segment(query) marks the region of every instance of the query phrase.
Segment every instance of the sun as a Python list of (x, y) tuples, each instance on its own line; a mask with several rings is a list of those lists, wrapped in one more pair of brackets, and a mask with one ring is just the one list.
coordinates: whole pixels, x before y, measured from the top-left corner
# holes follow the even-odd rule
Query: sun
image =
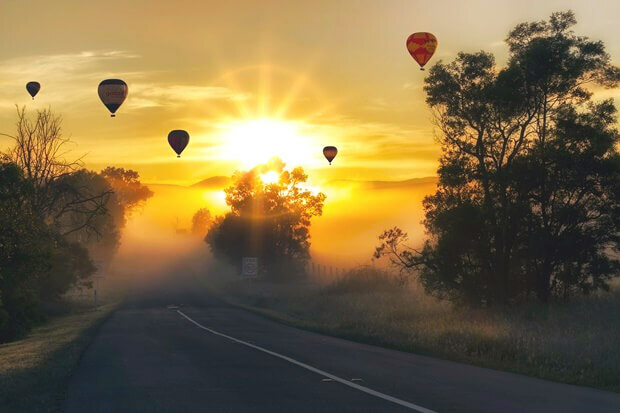
[(260, 175), (260, 178), (263, 183), (268, 185), (271, 184), (278, 182), (280, 177), (278, 173), (275, 171), (269, 171)]
[(221, 158), (239, 161), (244, 168), (251, 168), (258, 164), (265, 163), (273, 157), (278, 157), (291, 166), (304, 165), (313, 159), (316, 151), (320, 151), (311, 136), (304, 136), (302, 132), (302, 125), (297, 122), (285, 120), (264, 118), (247, 120), (229, 121), (221, 126), (221, 135), (223, 142), (221, 149)]

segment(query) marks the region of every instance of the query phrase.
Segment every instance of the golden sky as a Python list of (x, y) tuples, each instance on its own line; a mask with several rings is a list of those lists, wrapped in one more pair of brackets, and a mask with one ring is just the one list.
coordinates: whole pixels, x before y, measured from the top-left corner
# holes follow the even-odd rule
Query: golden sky
[[(604, 41), (614, 61), (620, 61), (620, 0), (557, 1), (507, 1), (323, 0), (302, 1), (282, 0), (237, 1), (139, 0), (77, 1), (59, 0), (0, 0), (0, 132), (13, 133), (16, 103), (30, 109), (50, 107), (63, 115), (65, 132), (74, 140), (76, 154), (86, 153), (86, 166), (97, 170), (107, 165), (137, 168), (146, 182), (188, 184), (212, 175), (226, 175), (276, 154), (292, 165), (303, 165), (314, 180), (347, 179), (395, 180), (434, 175), (439, 153), (422, 89), (424, 75), (406, 52), (405, 38), (414, 31), (430, 31), (439, 38), (439, 47), (429, 66), (441, 59), (452, 60), (458, 51), (493, 51), (501, 64), (505, 59), (507, 50), (502, 40), (516, 23), (547, 18), (552, 11), (574, 9), (579, 22), (576, 32)], [(97, 83), (106, 78), (122, 78), (129, 86), (129, 97), (112, 120), (97, 96)], [(186, 129), (192, 137), (180, 160), (167, 145), (166, 136), (171, 129)], [(337, 145), (340, 153), (330, 168), (320, 152), (324, 145)], [(24, 90), (29, 80), (41, 81), (42, 89), (34, 102)], [(619, 99), (618, 90), (606, 93)], [(6, 147), (8, 141), (0, 139), (0, 147)]]

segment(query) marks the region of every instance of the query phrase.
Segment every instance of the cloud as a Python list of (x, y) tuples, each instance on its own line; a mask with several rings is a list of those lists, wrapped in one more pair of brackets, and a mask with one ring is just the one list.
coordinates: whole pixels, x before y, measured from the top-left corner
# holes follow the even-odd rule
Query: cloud
[[(17, 103), (23, 102), (25, 97), (25, 83), (32, 80), (41, 82), (47, 101), (56, 103), (79, 102), (91, 95), (98, 82), (103, 79), (113, 75), (107, 71), (103, 70), (110, 62), (116, 66), (123, 61), (140, 58), (140, 55), (125, 50), (87, 50), (82, 52), (44, 55), (37, 55), (11, 58), (0, 61), (0, 107), (10, 107)], [(144, 76), (145, 72), (126, 71), (114, 73), (114, 76), (129, 76), (133, 78), (138, 78)]]
[(154, 84), (141, 83), (137, 84), (132, 84), (130, 89), (132, 94), (132, 98), (127, 107), (140, 108), (166, 106), (183, 102), (187, 102), (209, 100), (218, 100), (241, 101), (249, 99), (249, 94), (238, 92), (228, 88), (219, 86), (177, 85), (170, 85), (162, 86)]
[(135, 59), (141, 56), (127, 51), (117, 50), (100, 50), (98, 51), (84, 51), (77, 53), (71, 53), (61, 54), (28, 56), (8, 59), (0, 62), (0, 77), (3, 79), (2, 84), (11, 83), (12, 79), (28, 77), (37, 78), (43, 75), (47, 78), (59, 78), (68, 74), (92, 69), (93, 66), (102, 61), (111, 60)]
[(92, 98), (93, 90), (101, 79), (112, 77), (119, 77), (128, 81), (130, 97), (125, 105), (125, 109), (136, 109), (176, 105), (185, 102), (212, 100), (242, 101), (248, 99), (248, 94), (238, 92), (225, 87), (201, 85), (163, 85), (142, 81), (155, 75), (157, 71), (121, 71), (110, 72), (106, 69), (113, 62), (115, 67), (128, 67), (118, 65), (124, 61), (141, 58), (140, 55), (124, 50), (92, 50), (73, 53), (28, 56), (8, 59), (0, 62), (0, 107), (11, 107), (17, 102), (23, 101), (25, 97), (24, 85), (29, 80), (40, 80), (48, 102), (79, 104), (82, 100)]

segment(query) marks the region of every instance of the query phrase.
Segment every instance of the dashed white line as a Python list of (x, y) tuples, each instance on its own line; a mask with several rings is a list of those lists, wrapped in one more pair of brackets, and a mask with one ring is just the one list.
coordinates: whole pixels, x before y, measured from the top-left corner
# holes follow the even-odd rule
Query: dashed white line
[(230, 340), (278, 358), (313, 372), (357, 390), (382, 399), (399, 405), (421, 413), (437, 413), (437, 412), (389, 395), (352, 382), (294, 359), (259, 346), (216, 331), (201, 324), (191, 318), (180, 310), (177, 310), (177, 313), (198, 327), (213, 334)]

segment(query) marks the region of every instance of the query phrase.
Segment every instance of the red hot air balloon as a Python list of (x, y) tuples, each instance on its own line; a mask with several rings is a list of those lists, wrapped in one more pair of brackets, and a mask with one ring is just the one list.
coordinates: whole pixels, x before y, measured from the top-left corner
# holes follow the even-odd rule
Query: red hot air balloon
[(338, 152), (337, 148), (334, 146), (327, 146), (323, 148), (323, 153), (325, 157), (329, 162), (330, 166), (332, 161), (336, 156)]
[(98, 93), (101, 100), (111, 113), (111, 117), (115, 117), (115, 113), (127, 97), (128, 91), (128, 87), (126, 83), (119, 79), (108, 79), (101, 82), (98, 87)]
[(188, 144), (190, 136), (185, 130), (172, 130), (168, 135), (168, 140), (169, 144), (172, 148), (177, 154), (177, 158), (181, 158), (179, 157)]
[(430, 59), (436, 50), (438, 43), (437, 39), (433, 34), (425, 32), (418, 32), (408, 36), (406, 43), (407, 48), (410, 54), (413, 58), (420, 66), (420, 70), (424, 70), (424, 66)]
[(39, 91), (41, 86), (40, 87), (40, 83), (35, 81), (31, 81), (26, 84), (26, 89), (31, 96), (33, 100), (36, 95)]

